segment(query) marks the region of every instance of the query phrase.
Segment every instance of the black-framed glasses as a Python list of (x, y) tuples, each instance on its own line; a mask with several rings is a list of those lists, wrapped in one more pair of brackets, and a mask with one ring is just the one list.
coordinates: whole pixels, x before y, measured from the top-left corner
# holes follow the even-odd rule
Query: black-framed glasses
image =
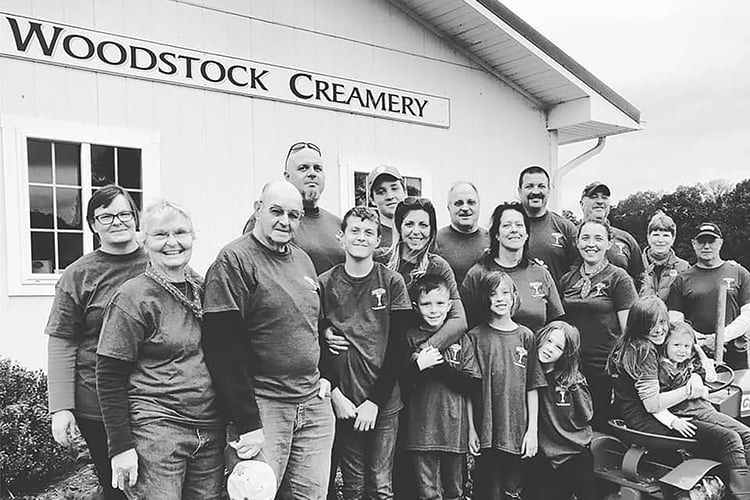
[(286, 157), (285, 164), (288, 160), (292, 153), (302, 150), (306, 148), (312, 149), (322, 156), (322, 153), (320, 147), (313, 143), (307, 142), (298, 142), (293, 144), (290, 148)]
[(94, 216), (94, 219), (98, 222), (103, 225), (111, 225), (116, 217), (120, 222), (125, 223), (129, 222), (133, 220), (135, 215), (133, 211), (124, 211), (116, 214), (111, 214), (107, 213)]

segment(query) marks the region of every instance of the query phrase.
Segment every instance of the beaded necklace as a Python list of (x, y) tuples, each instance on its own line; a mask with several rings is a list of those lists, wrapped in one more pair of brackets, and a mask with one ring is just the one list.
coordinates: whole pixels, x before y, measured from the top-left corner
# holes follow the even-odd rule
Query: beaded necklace
[(184, 274), (186, 286), (189, 293), (193, 298), (191, 301), (188, 297), (166, 277), (162, 274), (149, 263), (146, 270), (145, 275), (153, 280), (163, 288), (187, 309), (200, 321), (202, 321), (203, 315), (203, 310), (201, 298), (202, 290), (202, 285), (186, 272)]

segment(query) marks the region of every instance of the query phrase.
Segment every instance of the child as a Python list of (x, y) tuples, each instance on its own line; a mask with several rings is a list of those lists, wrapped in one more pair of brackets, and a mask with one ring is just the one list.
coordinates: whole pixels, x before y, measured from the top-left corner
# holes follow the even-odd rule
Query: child
[(522, 492), (523, 458), (533, 457), (537, 451), (538, 389), (546, 386), (546, 382), (538, 362), (534, 335), (529, 329), (512, 321), (511, 317), (520, 305), (518, 291), (511, 278), (506, 273), (495, 271), (484, 276), (480, 283), (480, 294), (489, 312), (489, 321), (474, 328), (469, 333), (483, 377), (482, 385), (481, 408), (475, 412), (481, 451), (475, 474), (475, 499), (520, 498)]
[(481, 374), (475, 359), (473, 345), (466, 334), (442, 352), (425, 342), (445, 323), (451, 304), (449, 285), (443, 277), (433, 274), (426, 274), (417, 280), (411, 289), (414, 307), (420, 317), (419, 324), (407, 330), (407, 342), (413, 353), (410, 368), (406, 376), (412, 383), (404, 389), (406, 406), (404, 423), (406, 427), (404, 448), (410, 452), (420, 499), (462, 499), (467, 450), (476, 455), (479, 451), (479, 442), (471, 416), (472, 408), (470, 397), (478, 396), (481, 386)]
[(398, 428), (398, 414), (403, 406), (396, 381), (407, 355), (404, 341), (406, 327), (411, 316), (411, 306), (403, 278), (397, 273), (372, 260), (380, 239), (378, 212), (360, 205), (349, 210), (343, 218), (339, 235), (346, 254), (345, 263), (337, 265), (319, 276), (322, 316), (319, 329), (333, 328), (349, 342), (349, 348), (334, 357), (325, 346), (321, 347), (321, 372), (332, 384), (332, 405), (337, 418), (334, 453), (342, 472), (344, 498), (392, 498), (392, 475), (394, 447)]
[(563, 321), (553, 321), (538, 332), (537, 352), (539, 361), (547, 380), (547, 387), (539, 390), (539, 448), (542, 456), (536, 461), (535, 490), (531, 498), (542, 500), (569, 500), (574, 492), (578, 500), (594, 500), (598, 498), (593, 470), (593, 456), (590, 448), (593, 432), (590, 423), (593, 413), (593, 404), (586, 380), (579, 370), (580, 354), (580, 336), (577, 328)]

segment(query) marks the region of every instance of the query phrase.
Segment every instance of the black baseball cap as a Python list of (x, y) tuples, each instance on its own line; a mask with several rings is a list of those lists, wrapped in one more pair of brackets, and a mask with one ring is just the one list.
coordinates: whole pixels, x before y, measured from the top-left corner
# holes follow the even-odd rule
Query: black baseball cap
[(694, 239), (703, 236), (711, 236), (715, 238), (723, 238), (721, 229), (715, 224), (710, 222), (705, 222), (698, 225), (695, 230)]
[(610, 196), (611, 194), (610, 188), (607, 185), (600, 181), (595, 181), (586, 185), (583, 190), (581, 198), (593, 196), (596, 192), (603, 192), (606, 196)]

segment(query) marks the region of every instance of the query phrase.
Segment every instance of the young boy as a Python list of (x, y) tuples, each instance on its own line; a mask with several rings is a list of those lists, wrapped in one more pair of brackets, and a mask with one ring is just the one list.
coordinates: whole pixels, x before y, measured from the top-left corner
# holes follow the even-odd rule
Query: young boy
[(478, 397), (481, 389), (481, 373), (474, 356), (474, 349), (469, 337), (465, 335), (456, 343), (441, 352), (425, 342), (443, 325), (451, 306), (448, 284), (442, 276), (427, 274), (420, 278), (412, 288), (413, 304), (420, 318), (419, 325), (407, 329), (407, 341), (412, 351), (412, 361), (406, 375), (413, 383), (404, 388), (406, 407), (405, 449), (411, 452), (419, 494), (419, 498), (442, 499), (463, 499), (463, 487), (465, 479), (465, 456), (468, 450), (475, 454), (479, 452), (479, 442), (471, 416), (472, 406), (470, 397)]
[(359, 205), (348, 211), (343, 219), (339, 236), (346, 254), (344, 264), (337, 265), (319, 277), (323, 317), (319, 326), (319, 332), (331, 327), (348, 341), (349, 348), (334, 356), (326, 346), (322, 346), (321, 372), (332, 384), (332, 402), (337, 421), (334, 454), (342, 471), (344, 498), (392, 498), (392, 480), (393, 456), (398, 427), (398, 413), (403, 406), (397, 381), (399, 370), (408, 357), (404, 340), (406, 326), (411, 314), (411, 308), (405, 283), (399, 274), (372, 260), (379, 241), (379, 215), (373, 210)]

